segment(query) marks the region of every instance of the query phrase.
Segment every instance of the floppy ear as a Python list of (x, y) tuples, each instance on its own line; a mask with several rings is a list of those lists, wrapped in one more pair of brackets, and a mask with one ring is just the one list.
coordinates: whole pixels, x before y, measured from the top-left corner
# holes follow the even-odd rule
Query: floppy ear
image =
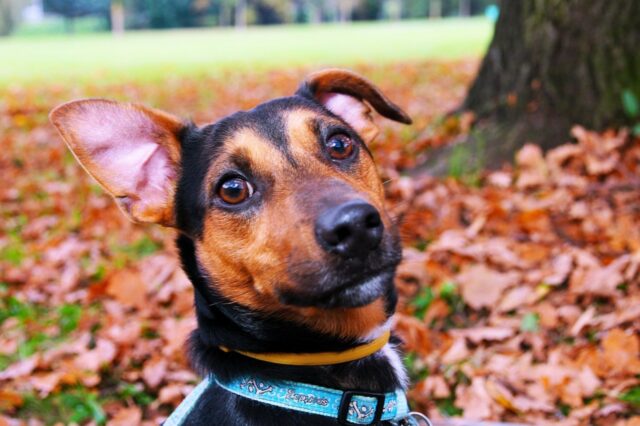
[(133, 104), (120, 103), (98, 99), (87, 99), (70, 102), (57, 107), (50, 114), (50, 119), (76, 158), (91, 176), (114, 197), (120, 207), (133, 221), (174, 226), (174, 194), (180, 159), (179, 133), (185, 126), (179, 119), (160, 111)]
[(411, 118), (399, 107), (392, 102), (376, 87), (369, 81), (350, 71), (339, 69), (327, 69), (309, 75), (298, 91), (301, 95), (309, 94), (333, 113), (347, 122), (362, 138), (367, 143), (371, 142), (378, 134), (378, 130), (371, 116), (371, 110), (369, 105), (375, 109), (381, 115), (392, 120), (411, 125)]

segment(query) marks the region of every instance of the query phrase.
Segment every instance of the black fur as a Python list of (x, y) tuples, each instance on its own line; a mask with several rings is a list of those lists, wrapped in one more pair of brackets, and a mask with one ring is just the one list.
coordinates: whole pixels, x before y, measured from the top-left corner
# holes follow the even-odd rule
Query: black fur
[[(233, 352), (224, 352), (217, 348), (221, 345), (243, 350), (269, 352), (306, 352), (337, 351), (354, 346), (355, 342), (341, 340), (305, 329), (296, 324), (262, 316), (224, 299), (212, 290), (202, 272), (197, 266), (193, 243), (187, 236), (180, 236), (177, 241), (184, 268), (196, 289), (196, 309), (198, 328), (193, 332), (189, 342), (190, 358), (196, 371), (203, 376), (213, 373), (222, 380), (228, 380), (239, 375), (252, 375), (259, 377), (303, 382), (338, 389), (374, 392), (391, 392), (401, 386), (387, 359), (378, 354), (357, 361), (333, 366), (307, 367), (284, 366), (258, 361)], [(258, 426), (313, 425), (336, 425), (337, 421), (323, 417), (299, 413), (251, 401), (234, 395), (213, 384), (200, 399), (188, 419), (187, 425), (254, 425)], [(395, 299), (395, 293), (391, 287), (387, 296), (389, 301)]]
[[(298, 324), (251, 311), (221, 296), (215, 289), (223, 283), (215, 283), (199, 265), (194, 244), (202, 235), (204, 217), (210, 206), (210, 190), (204, 180), (210, 163), (219, 151), (222, 141), (240, 127), (248, 126), (271, 141), (287, 156), (288, 151), (287, 136), (279, 113), (284, 109), (311, 109), (321, 115), (332, 115), (327, 110), (307, 97), (298, 95), (269, 102), (251, 111), (237, 113), (218, 122), (200, 129), (192, 125), (186, 128), (182, 137), (182, 171), (176, 194), (176, 211), (178, 227), (181, 231), (177, 243), (183, 267), (195, 288), (195, 306), (198, 324), (189, 341), (190, 357), (195, 369), (204, 376), (212, 373), (221, 380), (247, 374), (265, 378), (303, 382), (338, 389), (374, 392), (391, 392), (402, 385), (387, 359), (379, 353), (357, 361), (332, 366), (304, 367), (278, 365), (258, 361), (233, 352), (224, 352), (217, 348), (221, 345), (240, 350), (259, 352), (315, 352), (338, 351), (355, 346), (358, 342), (341, 339), (310, 330)], [(336, 425), (337, 421), (324, 417), (299, 413), (244, 399), (212, 385), (200, 399), (188, 419), (187, 425), (254, 425), (258, 426), (317, 425)], [(396, 238), (388, 242), (391, 255), (370, 261), (383, 263), (391, 275), (384, 296), (387, 314), (391, 315), (395, 309), (396, 297), (392, 276), (399, 259), (399, 246)], [(351, 272), (353, 276), (365, 269), (360, 265), (353, 265)], [(295, 161), (289, 156), (292, 167), (296, 167)]]

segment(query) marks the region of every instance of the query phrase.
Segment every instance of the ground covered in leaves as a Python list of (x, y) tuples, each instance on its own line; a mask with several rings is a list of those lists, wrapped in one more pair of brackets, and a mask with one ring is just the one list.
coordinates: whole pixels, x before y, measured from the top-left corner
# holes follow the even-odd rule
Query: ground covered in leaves
[[(389, 123), (372, 147), (384, 178), (392, 213), (401, 221), (406, 254), (396, 282), (402, 296), (395, 326), (408, 351), (407, 364), (414, 382), (410, 394), (415, 406), (436, 419), (453, 416), (534, 424), (627, 426), (640, 424), (640, 172), (640, 142), (622, 130), (598, 134), (576, 127), (566, 144), (544, 155), (534, 146), (526, 146), (517, 156), (515, 166), (489, 172), (466, 173), (452, 161), (449, 178), (411, 177), (405, 172), (424, 158), (425, 148), (440, 145), (468, 129), (469, 117), (442, 119), (442, 114), (458, 105), (477, 66), (475, 60), (356, 68), (376, 82), (416, 120), (412, 129)], [(176, 262), (171, 231), (129, 224), (112, 202), (81, 169), (47, 123), (47, 113), (54, 105), (76, 97), (99, 96), (146, 103), (204, 123), (270, 98), (292, 93), (307, 69), (252, 74), (193, 79), (169, 78), (162, 84), (136, 84), (29, 87), (8, 87), (0, 101), (0, 373), (0, 425), (68, 422), (119, 425), (158, 424), (198, 382), (184, 354), (183, 342), (194, 325), (191, 288)]]

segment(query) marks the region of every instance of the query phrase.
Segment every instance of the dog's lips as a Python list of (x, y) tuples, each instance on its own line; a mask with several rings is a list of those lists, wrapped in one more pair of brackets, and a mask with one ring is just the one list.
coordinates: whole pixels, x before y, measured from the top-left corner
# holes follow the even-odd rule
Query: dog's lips
[[(393, 271), (384, 271), (376, 275), (367, 278), (359, 282), (349, 284), (340, 288), (329, 296), (329, 305), (339, 304), (341, 306), (347, 306), (354, 307), (366, 305), (381, 296), (387, 282), (393, 278)], [(345, 301), (349, 305), (344, 305)]]
[(384, 294), (386, 288), (392, 284), (395, 268), (389, 268), (370, 275), (363, 279), (345, 283), (319, 294), (296, 294), (280, 292), (279, 294), (281, 302), (285, 304), (299, 306), (311, 306), (327, 308), (340, 307), (357, 307), (366, 305), (372, 302)]

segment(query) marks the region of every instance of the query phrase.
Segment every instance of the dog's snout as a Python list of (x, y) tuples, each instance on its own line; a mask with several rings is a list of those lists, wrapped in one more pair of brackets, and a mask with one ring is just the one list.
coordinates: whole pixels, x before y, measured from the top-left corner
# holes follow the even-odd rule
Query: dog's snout
[(379, 246), (383, 236), (384, 228), (379, 212), (372, 205), (362, 201), (351, 201), (323, 211), (316, 220), (315, 229), (316, 236), (321, 246), (327, 251), (347, 258), (358, 257), (363, 257)]

